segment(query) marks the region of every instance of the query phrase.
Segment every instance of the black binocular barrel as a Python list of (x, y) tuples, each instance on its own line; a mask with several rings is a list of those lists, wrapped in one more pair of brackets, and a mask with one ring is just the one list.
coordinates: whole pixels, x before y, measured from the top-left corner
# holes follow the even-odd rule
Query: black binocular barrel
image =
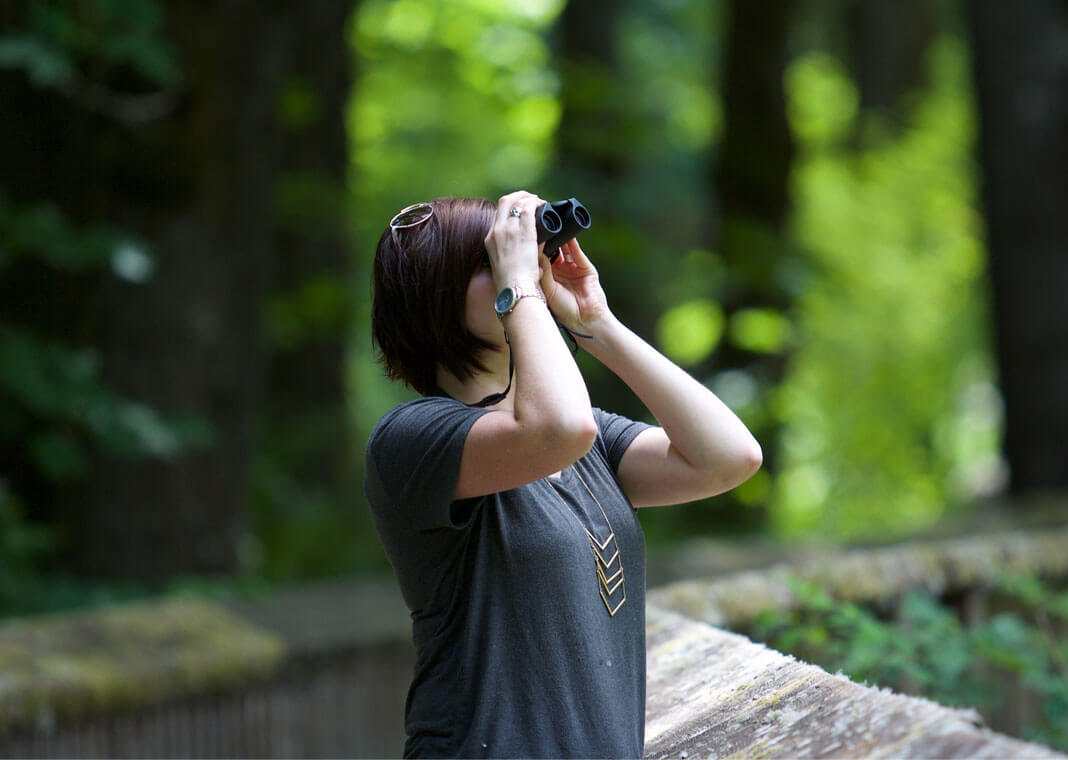
[(591, 226), (592, 222), (589, 212), (576, 198), (568, 199), (545, 204), (537, 210), (536, 217), (537, 241), (545, 244), (544, 250), (551, 258), (555, 258), (555, 253), (563, 244)]
[(544, 242), (552, 236), (559, 233), (563, 226), (563, 222), (560, 216), (554, 209), (551, 204), (547, 202), (540, 207), (536, 213), (535, 219), (537, 234), (537, 242)]

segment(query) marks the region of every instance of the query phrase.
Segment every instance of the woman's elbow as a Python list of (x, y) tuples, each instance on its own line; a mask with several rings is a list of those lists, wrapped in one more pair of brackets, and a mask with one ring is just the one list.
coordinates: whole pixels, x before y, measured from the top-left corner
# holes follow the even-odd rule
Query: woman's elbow
[(588, 414), (554, 420), (552, 424), (545, 427), (540, 431), (540, 448), (550, 449), (559, 456), (561, 460), (567, 460), (560, 466), (566, 466), (576, 461), (590, 451), (596, 439), (598, 429), (592, 414)]
[(735, 466), (735, 482), (731, 487), (735, 487), (746, 481), (756, 473), (762, 465), (763, 461), (762, 449), (759, 444), (753, 437), (748, 442), (737, 455)]
[(592, 449), (598, 433), (598, 428), (593, 415), (579, 415), (567, 425), (561, 436), (568, 440), (570, 450), (576, 453), (575, 460), (579, 459)]
[(750, 442), (742, 456), (743, 467), (746, 472), (744, 479), (747, 479), (757, 472), (763, 463), (763, 458), (762, 449), (759, 443), (754, 437)]
[(711, 493), (716, 494), (728, 491), (742, 484), (755, 474), (763, 464), (763, 458), (762, 449), (756, 440), (752, 439), (745, 446), (741, 447), (729, 456), (718, 460), (716, 464), (705, 469), (707, 477), (706, 485)]

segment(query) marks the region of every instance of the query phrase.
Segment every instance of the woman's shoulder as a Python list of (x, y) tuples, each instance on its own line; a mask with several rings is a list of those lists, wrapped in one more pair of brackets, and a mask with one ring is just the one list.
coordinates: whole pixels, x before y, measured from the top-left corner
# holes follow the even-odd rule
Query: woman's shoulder
[(453, 421), (458, 422), (480, 416), (485, 410), (467, 406), (461, 402), (446, 396), (430, 395), (399, 404), (385, 413), (374, 426), (368, 440), (368, 448), (373, 448), (385, 439), (425, 434), (429, 430)]
[(593, 410), (599, 433), (594, 447), (605, 459), (613, 471), (617, 471), (620, 462), (625, 451), (637, 436), (643, 431), (652, 427), (649, 423), (632, 419), (623, 415), (608, 411), (595, 407)]

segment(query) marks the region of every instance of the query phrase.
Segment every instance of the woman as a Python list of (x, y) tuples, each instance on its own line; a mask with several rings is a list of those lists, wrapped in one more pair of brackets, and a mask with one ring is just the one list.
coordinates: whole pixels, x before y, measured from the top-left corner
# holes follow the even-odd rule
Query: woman
[[(498, 200), (442, 199), (404, 209), (383, 233), (375, 256), (372, 326), (387, 372), (424, 396), (388, 412), (368, 439), (365, 486), (376, 526), (412, 614), (417, 661), (406, 707), (406, 756), (516, 757), (641, 757), (643, 747), (645, 695), (645, 549), (635, 508), (686, 502), (726, 491), (747, 479), (761, 465), (761, 449), (742, 423), (717, 397), (625, 327), (610, 311), (594, 267), (574, 239), (551, 264), (536, 243), (534, 213), (544, 201), (528, 192), (514, 192)], [(593, 408), (583, 379), (556, 322), (575, 335), (580, 346), (623, 379), (660, 423), (653, 427)]]

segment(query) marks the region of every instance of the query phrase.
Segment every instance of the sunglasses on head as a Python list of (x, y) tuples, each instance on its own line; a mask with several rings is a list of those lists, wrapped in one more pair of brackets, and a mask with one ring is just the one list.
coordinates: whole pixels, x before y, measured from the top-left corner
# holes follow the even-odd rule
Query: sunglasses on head
[(399, 245), (397, 230), (415, 227), (427, 221), (434, 214), (434, 208), (432, 204), (425, 202), (410, 205), (398, 212), (391, 220), (389, 224), (394, 245)]

